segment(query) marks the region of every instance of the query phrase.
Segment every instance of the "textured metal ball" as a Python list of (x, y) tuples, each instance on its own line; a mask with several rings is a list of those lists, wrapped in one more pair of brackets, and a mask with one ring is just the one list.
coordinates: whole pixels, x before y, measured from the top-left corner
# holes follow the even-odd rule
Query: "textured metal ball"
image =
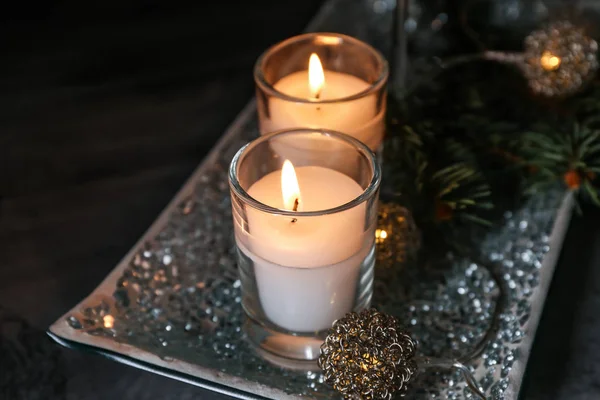
[(416, 345), (412, 338), (403, 330), (396, 318), (371, 309), (356, 313), (350, 313), (335, 322), (327, 338), (321, 347), (321, 353), (318, 362), (324, 373), (325, 381), (343, 395), (344, 399), (359, 399), (363, 400), (390, 399), (394, 396), (401, 396), (405, 394), (408, 383), (416, 371), (416, 365), (413, 360)]
[(596, 41), (586, 35), (581, 27), (578, 27), (567, 21), (559, 21), (551, 24), (544, 29), (533, 31), (525, 40), (525, 57), (522, 66), (524, 74), (532, 90), (536, 93), (551, 97), (559, 97), (573, 94), (578, 91), (593, 78), (598, 68), (598, 45)]
[(390, 203), (380, 202), (378, 212), (378, 221), (376, 233), (377, 259), (377, 265), (387, 267), (396, 267), (403, 264), (412, 257), (414, 257), (419, 249), (421, 240), (420, 233), (409, 210), (395, 203)]

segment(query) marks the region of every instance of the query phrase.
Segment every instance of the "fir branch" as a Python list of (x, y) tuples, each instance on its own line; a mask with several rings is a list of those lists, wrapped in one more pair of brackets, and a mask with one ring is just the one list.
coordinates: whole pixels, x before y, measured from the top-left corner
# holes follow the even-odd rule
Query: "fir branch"
[(593, 127), (588, 119), (583, 122), (573, 121), (567, 131), (558, 129), (541, 132), (526, 132), (523, 137), (522, 156), (524, 165), (532, 167), (538, 172), (531, 177), (539, 183), (547, 183), (561, 180), (569, 189), (587, 197), (595, 204), (600, 206), (598, 195), (598, 188), (594, 186), (596, 175), (600, 170), (600, 130)]

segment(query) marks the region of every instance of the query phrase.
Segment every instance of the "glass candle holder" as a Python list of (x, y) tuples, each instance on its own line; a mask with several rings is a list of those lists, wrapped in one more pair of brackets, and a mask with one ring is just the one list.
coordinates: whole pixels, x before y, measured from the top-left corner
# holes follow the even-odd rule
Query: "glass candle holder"
[[(248, 318), (246, 328), (249, 339), (272, 360), (292, 360), (315, 361), (319, 354), (319, 348), (333, 322), (347, 313), (367, 308), (371, 303), (375, 255), (375, 230), (377, 218), (377, 202), (380, 180), (380, 168), (373, 153), (361, 141), (337, 132), (304, 128), (281, 131), (264, 135), (242, 148), (233, 158), (229, 174), (235, 235), (242, 288), (242, 304)], [(315, 141), (321, 143), (318, 150), (302, 146)]]
[(327, 129), (343, 132), (357, 138), (374, 151), (378, 151), (381, 146), (385, 130), (386, 90), (388, 75), (388, 64), (379, 52), (369, 45), (355, 38), (336, 33), (310, 33), (288, 39), (270, 48), (260, 56), (255, 66), (254, 74), (257, 90), (257, 104), (260, 130), (262, 134), (284, 129), (305, 127)]

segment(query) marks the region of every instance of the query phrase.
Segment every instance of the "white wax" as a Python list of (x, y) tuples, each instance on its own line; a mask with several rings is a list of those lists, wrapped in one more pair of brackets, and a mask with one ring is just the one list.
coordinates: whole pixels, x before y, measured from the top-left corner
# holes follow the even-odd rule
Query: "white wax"
[[(254, 209), (246, 208), (248, 224), (246, 228), (235, 222), (236, 238), (239, 248), (254, 262), (257, 285), (261, 304), (268, 318), (278, 326), (293, 331), (310, 332), (329, 328), (334, 320), (351, 311), (356, 291), (361, 263), (372, 245), (372, 240), (364, 235), (372, 235), (371, 230), (365, 227), (365, 204), (361, 204), (348, 210), (338, 213), (313, 217), (298, 217), (294, 223), (290, 217), (265, 213)], [(364, 190), (354, 180), (332, 169), (314, 166), (296, 167), (296, 173), (301, 193), (303, 211), (316, 211), (329, 209), (349, 202), (359, 196)], [(262, 203), (278, 208), (283, 208), (281, 189), (281, 170), (265, 176), (250, 187), (248, 194)]]
[[(373, 94), (356, 100), (331, 103), (298, 103), (272, 97), (269, 101), (269, 116), (261, 120), (261, 132), (265, 133), (288, 128), (296, 128), (300, 127), (330, 129), (354, 136), (375, 151), (379, 149), (384, 135), (384, 119), (385, 107), (381, 107), (380, 113), (377, 112), (377, 97)], [(370, 84), (363, 80), (352, 75), (333, 71), (324, 70), (325, 83), (320, 93), (319, 100), (327, 100), (340, 99), (359, 93), (369, 88)], [(308, 99), (312, 98), (308, 82), (308, 70), (293, 73), (281, 79), (275, 83), (274, 88), (280, 92), (297, 98)]]
[[(251, 251), (259, 256), (276, 264), (292, 267), (315, 267), (334, 264), (347, 258), (359, 251), (362, 244), (362, 233), (364, 229), (365, 205), (361, 204), (346, 211), (325, 216), (297, 218), (297, 222), (292, 222), (291, 218), (248, 210), (247, 215), (251, 241), (249, 247)], [(329, 209), (350, 202), (364, 192), (360, 185), (346, 175), (331, 169), (314, 166), (295, 167), (302, 200), (302, 211), (316, 211)], [(256, 182), (249, 188), (248, 194), (257, 200), (272, 207), (284, 209), (281, 189), (281, 171), (274, 171)]]

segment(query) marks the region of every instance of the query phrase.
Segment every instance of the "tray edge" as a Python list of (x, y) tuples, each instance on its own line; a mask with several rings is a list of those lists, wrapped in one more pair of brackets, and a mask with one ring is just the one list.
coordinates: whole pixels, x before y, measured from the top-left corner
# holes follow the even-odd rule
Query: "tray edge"
[(517, 376), (521, 378), (517, 380), (512, 379), (509, 383), (509, 387), (505, 393), (508, 398), (518, 399), (520, 393), (534, 340), (536, 335), (543, 310), (558, 261), (569, 225), (574, 207), (576, 201), (572, 192), (568, 192), (563, 199), (560, 207), (556, 213), (556, 217), (553, 224), (549, 241), (549, 250), (544, 256), (541, 269), (540, 278), (540, 283), (531, 301), (532, 305), (528, 322), (526, 328), (525, 336), (522, 343), (518, 347), (520, 353), (513, 366), (509, 376)]

